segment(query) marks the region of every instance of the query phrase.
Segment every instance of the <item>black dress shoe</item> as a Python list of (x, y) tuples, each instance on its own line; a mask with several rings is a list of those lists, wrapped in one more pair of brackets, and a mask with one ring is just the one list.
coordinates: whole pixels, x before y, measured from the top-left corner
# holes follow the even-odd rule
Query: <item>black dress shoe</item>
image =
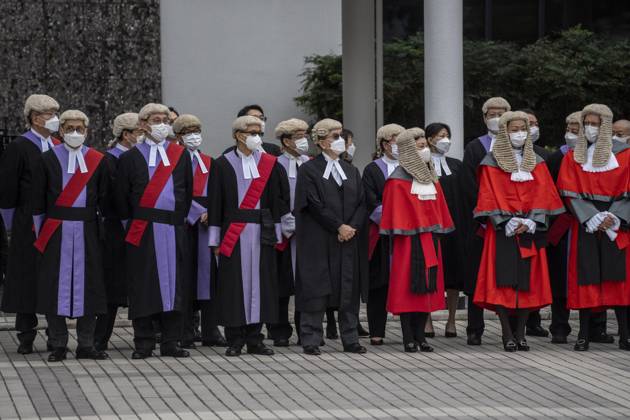
[(630, 349), (630, 341), (626, 340), (625, 341), (619, 340), (619, 349), (629, 351)]
[(147, 359), (152, 356), (153, 356), (153, 352), (152, 351), (134, 350), (133, 354), (132, 352), (130, 357), (134, 360), (138, 360)]
[(49, 355), (48, 360), (48, 362), (58, 362), (62, 361), (66, 359), (67, 349), (65, 348), (57, 348), (53, 350), (53, 352)]
[(551, 343), (556, 344), (567, 344), (567, 336), (565, 335), (552, 335)]
[(358, 323), (357, 328), (358, 336), (361, 337), (369, 337), (370, 335), (369, 331), (365, 330), (361, 323)]
[(190, 353), (186, 350), (182, 349), (181, 347), (175, 346), (169, 346), (168, 348), (160, 349), (160, 356), (163, 357), (186, 358), (190, 356)]
[(517, 350), (520, 351), (529, 351), (530, 349), (530, 347), (525, 339), (524, 339), (517, 341)]
[(583, 339), (578, 339), (575, 344), (574, 346), (574, 350), (577, 351), (588, 351), (589, 347), (589, 343), (587, 340)]
[(303, 346), (303, 353), (309, 355), (317, 355), (315, 356), (321, 355), (321, 352), (318, 346), (307, 345), (309, 346)]
[(196, 345), (193, 339), (189, 341), (185, 341), (181, 342), (181, 348), (186, 349), (196, 349)]
[(477, 346), (481, 345), (482, 341), (481, 340), (481, 335), (473, 333), (472, 334), (468, 334), (467, 343), (468, 345), (472, 345)]
[(276, 347), (289, 347), (290, 344), (288, 339), (276, 339), (275, 341), (274, 339), (273, 346)]
[(108, 343), (95, 342), (94, 344), (94, 348), (99, 351), (107, 351), (108, 349)]
[(372, 339), (374, 338), (370, 339), (370, 345), (375, 346), (380, 346), (384, 344), (384, 340), (382, 338), (376, 339)]
[(275, 354), (274, 350), (268, 347), (261, 343), (257, 345), (253, 346), (247, 346), (247, 353), (250, 354), (269, 356), (271, 356)]
[(404, 351), (408, 353), (414, 353), (418, 352), (418, 347), (417, 343), (413, 342), (409, 342), (411, 343), (406, 343), (404, 346)]
[(604, 333), (606, 332), (602, 332), (598, 334), (591, 335), (589, 339), (589, 342), (599, 343), (610, 344), (614, 343), (614, 337), (611, 335)]
[(332, 331), (328, 331), (328, 329), (327, 328), (326, 337), (328, 339), (335, 340), (339, 338), (339, 336), (336, 330)]
[[(33, 344), (31, 343), (20, 343), (17, 350), (18, 353), (23, 355), (30, 354), (33, 352)], [(50, 351), (54, 351), (51, 349), (47, 350)]]
[(435, 349), (426, 342), (420, 342), (419, 345), (419, 350), (422, 352), (433, 352), (434, 350)]
[(538, 325), (537, 326), (530, 328), (526, 328), (526, 336), (544, 337), (548, 337), (550, 332), (542, 327), (542, 326)]
[(367, 352), (367, 349), (363, 346), (358, 343), (354, 343), (347, 346), (344, 346), (344, 352), (363, 354)]
[(505, 340), (504, 338), (503, 342), (504, 350), (507, 352), (516, 352), (517, 350), (517, 344), (512, 338)]
[(96, 350), (95, 348), (77, 348), (75, 354), (75, 358), (78, 359), (104, 360), (109, 359), (109, 357), (107, 353), (103, 351)]
[(242, 352), (242, 348), (237, 346), (228, 346), (226, 350), (225, 355), (229, 357), (236, 357), (241, 356)]

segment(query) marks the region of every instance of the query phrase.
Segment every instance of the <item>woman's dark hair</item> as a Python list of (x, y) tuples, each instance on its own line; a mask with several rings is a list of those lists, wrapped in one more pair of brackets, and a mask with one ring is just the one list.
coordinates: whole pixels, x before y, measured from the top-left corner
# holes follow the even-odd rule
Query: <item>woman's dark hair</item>
[(451, 130), (448, 124), (437, 122), (436, 123), (432, 123), (428, 125), (425, 129), (425, 136), (427, 140), (437, 135), (442, 129), (446, 129), (448, 133), (448, 136), (451, 137)]
[(264, 112), (261, 106), (256, 104), (252, 104), (244, 107), (238, 112), (237, 117), (241, 117), (247, 115), (247, 113), (251, 110), (256, 110), (260, 112), (264, 115)]
[(168, 107), (169, 111), (175, 113), (179, 118), (180, 114), (179, 113), (174, 107), (170, 106)]

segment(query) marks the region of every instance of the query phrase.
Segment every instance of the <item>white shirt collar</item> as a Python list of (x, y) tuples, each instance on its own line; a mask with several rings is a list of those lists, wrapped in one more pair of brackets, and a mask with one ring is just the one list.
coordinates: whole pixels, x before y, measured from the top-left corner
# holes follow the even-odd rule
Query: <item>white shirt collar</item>
[(446, 159), (445, 155), (443, 154), (432, 152), (432, 159), (436, 173), (440, 178), (443, 173), (447, 176), (451, 175), (452, 173)]
[(81, 173), (85, 173), (88, 171), (86, 163), (82, 152), (83, 146), (76, 149), (70, 147), (64, 143), (64, 147), (69, 153), (68, 162), (67, 173), (72, 174), (76, 173), (76, 163), (78, 162)]
[(54, 147), (54, 143), (52, 141), (51, 137), (49, 136), (45, 138), (33, 129), (31, 127), (31, 132), (40, 140), (42, 149), (42, 152), (45, 152)]
[(496, 134), (492, 133), (493, 132), (488, 131), (487, 135), (491, 138), (491, 142), (490, 146), (489, 151), (492, 151), (496, 140)]
[(117, 142), (115, 146), (115, 148), (120, 150), (124, 152), (130, 150), (127, 147), (118, 142)]
[(288, 177), (291, 178), (296, 178), (297, 174), (297, 169), (304, 161), (301, 156), (294, 156), (289, 153), (285, 151), (283, 154), (288, 160)]
[(167, 140), (163, 140), (162, 142), (157, 143), (152, 140), (148, 140), (145, 144), (146, 144), (150, 147), (149, 160), (149, 167), (155, 167), (157, 164), (157, 154), (159, 153), (162, 162), (164, 166), (170, 166), (170, 162), (167, 155), (164, 146)]
[(240, 157), (242, 164), (243, 175), (245, 179), (256, 179), (260, 177), (260, 175), (257, 167), (256, 156), (257, 151), (251, 153), (248, 157), (237, 148), (236, 147), (236, 154)]
[(327, 165), (323, 174), (323, 179), (329, 179), (331, 173), (336, 183), (341, 186), (343, 181), (348, 179), (339, 162), (339, 158), (333, 159), (326, 154), (327, 153), (322, 153), (327, 163)]
[(605, 166), (599, 167), (594, 167), (592, 163), (595, 150), (595, 147), (597, 143), (593, 143), (588, 147), (587, 152), (587, 160), (582, 166), (583, 171), (588, 172), (606, 172), (618, 168), (619, 164), (614, 153), (611, 152), (608, 161)]
[(399, 165), (399, 161), (395, 159), (391, 159), (385, 155), (383, 155), (382, 158), (383, 162), (386, 164), (387, 168), (387, 177), (389, 177)]

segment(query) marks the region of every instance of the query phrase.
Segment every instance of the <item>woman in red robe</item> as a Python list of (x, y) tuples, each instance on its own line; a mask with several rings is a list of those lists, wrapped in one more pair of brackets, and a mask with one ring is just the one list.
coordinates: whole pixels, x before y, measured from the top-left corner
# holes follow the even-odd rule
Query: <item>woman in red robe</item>
[(589, 320), (592, 312), (614, 307), (619, 327), (619, 349), (630, 350), (628, 338), (628, 308), (630, 304), (630, 236), (629, 232), (630, 214), (630, 146), (612, 139), (612, 112), (606, 105), (592, 104), (585, 107), (581, 114), (578, 140), (574, 150), (569, 151), (562, 162), (557, 184), (559, 190), (574, 217), (570, 228), (569, 239), (567, 308), (580, 310), (580, 328), (574, 350), (587, 351), (589, 346)]
[[(493, 149), (480, 164), (478, 171), (479, 195), (473, 217), (486, 225), (483, 252), (474, 297), (474, 303), (484, 308), (496, 311), (501, 321), (504, 349), (510, 352), (518, 350), (528, 351), (529, 347), (525, 338), (525, 324), (530, 311), (549, 305), (552, 301), (545, 246), (549, 217), (564, 212), (564, 208), (547, 167), (542, 159), (534, 153), (529, 131), (528, 115), (522, 112), (507, 112), (500, 118), (499, 131)], [(516, 331), (511, 330), (509, 314), (515, 314), (517, 318)]]
[(383, 194), (382, 215), (380, 226), (380, 233), (391, 237), (391, 264), (387, 302), (387, 311), (400, 316), (405, 352), (430, 352), (434, 349), (425, 341), (424, 328), (429, 312), (445, 309), (443, 270), (439, 239), (439, 235), (451, 232), (454, 227), (444, 196), (431, 162), (431, 154), (422, 130), (417, 128), (403, 131), (397, 139), (400, 166), (394, 170), (386, 182)]

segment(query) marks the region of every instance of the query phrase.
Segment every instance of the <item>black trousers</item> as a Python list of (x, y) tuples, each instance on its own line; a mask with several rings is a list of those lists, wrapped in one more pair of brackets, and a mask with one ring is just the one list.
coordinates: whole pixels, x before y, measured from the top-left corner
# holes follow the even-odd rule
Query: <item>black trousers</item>
[(368, 328), (372, 337), (385, 337), (387, 315), (386, 306), (388, 291), (388, 285), (386, 284), (380, 288), (370, 289), (368, 297), (367, 310)]
[(245, 344), (249, 347), (255, 347), (261, 345), (263, 342), (263, 336), (261, 332), (262, 326), (261, 322), (237, 327), (224, 327), (226, 341), (230, 347), (242, 348)]
[[(69, 338), (66, 317), (54, 314), (52, 315), (46, 315), (48, 326), (48, 332), (49, 336), (48, 341), (53, 348), (66, 348), (68, 343)], [(77, 318), (76, 327), (78, 347), (76, 348), (92, 348), (94, 340), (94, 332), (96, 321), (96, 315), (88, 315)]]
[(106, 350), (113, 331), (119, 305), (108, 305), (108, 309), (106, 314), (98, 314), (96, 320), (96, 325), (94, 333), (94, 347), (100, 350)]
[[(566, 306), (566, 298), (554, 298), (552, 304), (552, 319), (550, 327), (550, 331), (552, 335), (567, 336), (571, 333), (572, 329), (569, 323), (570, 311)], [(606, 333), (607, 321), (607, 314), (605, 310), (601, 312), (591, 312), (589, 319), (589, 334), (591, 337), (600, 335)]]
[(156, 314), (152, 316), (140, 317), (132, 320), (134, 332), (134, 344), (137, 351), (148, 352), (152, 351), (155, 346), (156, 338), (156, 332), (154, 326), (154, 319), (159, 325), (161, 336), (160, 348), (164, 349), (176, 345), (181, 336), (182, 326), (182, 314), (178, 311), (169, 311)]
[(278, 322), (273, 324), (268, 324), (267, 327), (270, 336), (273, 340), (284, 339), (288, 340), (292, 335), (293, 329), (289, 321), (289, 308), (290, 296), (289, 296), (279, 298), (279, 303)]
[[(301, 312), (300, 315), (301, 341), (303, 346), (319, 346), (323, 338), (323, 319), (325, 311), (319, 312)], [(358, 321), (358, 311), (338, 311), (338, 320), (341, 339), (343, 345), (346, 346), (359, 342), (357, 329)]]
[(412, 342), (421, 343), (426, 341), (425, 336), (424, 329), (428, 316), (428, 312), (414, 312), (410, 313), (404, 313), (400, 314), (400, 321), (403, 338), (403, 342), (405, 345)]
[(210, 340), (215, 339), (217, 334), (221, 334), (218, 330), (218, 315), (217, 306), (213, 300), (208, 300), (206, 301), (199, 301), (200, 313), (200, 324), (202, 340)]
[(37, 333), (36, 329), (38, 322), (37, 315), (33, 313), (17, 313), (15, 320), (15, 328), (17, 332), (17, 337), (20, 343), (28, 344), (32, 344), (35, 339)]
[(468, 296), (468, 324), (466, 330), (468, 335), (473, 334), (481, 336), (485, 330), (484, 313), (484, 309), (478, 306), (473, 303), (473, 296)]

